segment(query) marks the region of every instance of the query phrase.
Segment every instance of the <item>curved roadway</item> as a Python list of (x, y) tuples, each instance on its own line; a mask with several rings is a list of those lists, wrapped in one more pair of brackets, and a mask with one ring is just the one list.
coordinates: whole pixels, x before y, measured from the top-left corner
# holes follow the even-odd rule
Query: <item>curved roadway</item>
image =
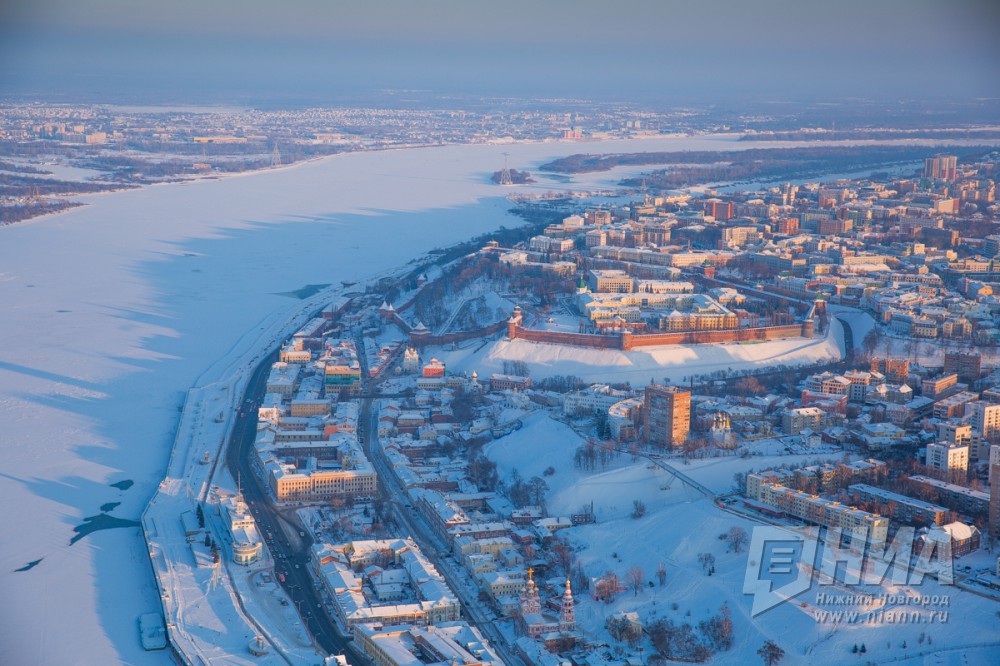
[(240, 479), (243, 492), (260, 533), (265, 540), (275, 563), (275, 573), (284, 575), (283, 586), (298, 609), (304, 625), (320, 647), (330, 654), (344, 654), (352, 665), (367, 665), (371, 663), (354, 645), (352, 639), (344, 637), (328, 612), (323, 607), (323, 598), (309, 574), (311, 542), (308, 537), (301, 537), (296, 524), (283, 516), (274, 504), (263, 481), (252, 465), (256, 457), (254, 449), (257, 427), (257, 412), (266, 391), (266, 383), (270, 368), (277, 355), (276, 350), (263, 359), (254, 372), (247, 386), (243, 402), (237, 415), (226, 452), (226, 461), (231, 473)]

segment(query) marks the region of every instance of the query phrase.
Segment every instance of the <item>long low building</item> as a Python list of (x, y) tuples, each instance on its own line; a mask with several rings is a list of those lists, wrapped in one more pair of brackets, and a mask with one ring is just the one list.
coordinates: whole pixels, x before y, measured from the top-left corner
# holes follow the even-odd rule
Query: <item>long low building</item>
[(901, 522), (912, 524), (943, 525), (947, 519), (948, 509), (944, 507), (866, 484), (855, 484), (848, 487), (848, 493), (863, 502), (872, 502), (887, 506), (890, 517)]
[(915, 489), (934, 489), (937, 493), (937, 501), (947, 508), (973, 516), (986, 515), (989, 509), (989, 493), (978, 491), (962, 486), (942, 481), (921, 475), (914, 475), (908, 478), (910, 485)]
[(878, 514), (870, 513), (854, 507), (796, 490), (782, 485), (780, 481), (791, 477), (791, 473), (783, 474), (769, 470), (770, 473), (748, 474), (746, 497), (808, 522), (829, 527), (838, 527), (846, 531), (856, 532), (862, 528), (866, 531), (873, 546), (880, 547), (887, 541), (889, 519)]
[(717, 266), (725, 266), (739, 256), (737, 252), (725, 251), (666, 251), (660, 248), (631, 248), (611, 246), (596, 246), (589, 249), (594, 257), (634, 263), (670, 266), (681, 268), (706, 265)]

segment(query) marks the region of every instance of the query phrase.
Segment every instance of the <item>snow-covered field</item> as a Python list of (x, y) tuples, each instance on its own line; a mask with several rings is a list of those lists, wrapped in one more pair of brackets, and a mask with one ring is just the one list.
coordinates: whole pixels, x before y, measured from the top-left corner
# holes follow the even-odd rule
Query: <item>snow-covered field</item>
[[(663, 618), (693, 625), (717, 613), (723, 602), (732, 610), (735, 643), (730, 651), (717, 653), (711, 664), (742, 664), (761, 663), (755, 652), (765, 640), (774, 640), (787, 652), (783, 664), (883, 663), (911, 658), (913, 664), (995, 664), (1000, 648), (1000, 619), (997, 615), (997, 603), (951, 586), (943, 586), (929, 578), (916, 586), (894, 585), (859, 587), (814, 585), (805, 593), (758, 616), (751, 617), (751, 597), (741, 593), (749, 554), (727, 552), (726, 544), (716, 537), (737, 525), (750, 532), (755, 523), (720, 511), (711, 501), (698, 497), (679, 482), (664, 490), (659, 480), (635, 478), (628, 498), (659, 493), (658, 500), (645, 499), (649, 512), (637, 521), (625, 515), (572, 529), (569, 537), (587, 574), (594, 579), (611, 570), (624, 580), (627, 569), (640, 566), (647, 580), (656, 580), (655, 573), (662, 562), (667, 574), (664, 586), (644, 587), (635, 596), (631, 590), (623, 591), (613, 603), (605, 604), (580, 593), (576, 619), (586, 630), (617, 644), (603, 629), (606, 618), (617, 610), (637, 611), (645, 624)], [(871, 608), (856, 604), (848, 606), (826, 603), (820, 595), (877, 594), (947, 596), (949, 605), (903, 606), (898, 610), (917, 611), (926, 623), (901, 625), (860, 621), (836, 623), (831, 616), (820, 616), (825, 611), (860, 610), (862, 618)], [(716, 574), (707, 577), (698, 561), (698, 553), (712, 553), (716, 562)], [(930, 623), (931, 612), (949, 612), (943, 621)], [(851, 654), (852, 646), (866, 644), (866, 656)], [(949, 661), (953, 651), (964, 654), (965, 661)], [(932, 645), (920, 639), (929, 634)]]
[[(884, 663), (898, 661), (910, 664), (995, 664), (1000, 650), (1000, 618), (997, 603), (951, 586), (943, 586), (929, 578), (914, 586), (884, 584), (880, 587), (821, 586), (816, 583), (793, 602), (782, 604), (756, 617), (751, 617), (752, 598), (742, 592), (748, 554), (729, 552), (718, 536), (736, 525), (750, 532), (757, 523), (727, 512), (643, 458), (634, 463), (624, 454), (605, 467), (586, 473), (573, 467), (573, 453), (583, 440), (567, 426), (550, 418), (544, 411), (526, 418), (524, 428), (490, 444), (484, 452), (497, 463), (501, 478), (508, 478), (515, 468), (523, 478), (540, 475), (551, 465), (558, 471), (545, 479), (550, 489), (547, 499), (550, 515), (566, 515), (593, 501), (597, 522), (565, 531), (588, 578), (595, 579), (612, 570), (624, 582), (628, 568), (639, 567), (653, 587), (644, 584), (637, 594), (627, 588), (610, 605), (595, 600), (582, 590), (577, 592), (576, 620), (589, 636), (625, 649), (604, 630), (605, 620), (616, 611), (636, 611), (645, 625), (660, 618), (695, 625), (717, 613), (723, 602), (731, 609), (734, 625), (734, 646), (711, 659), (713, 664), (760, 664), (756, 651), (766, 639), (775, 641), (787, 652), (783, 664)], [(824, 611), (861, 610), (864, 618), (870, 607), (829, 603), (817, 595), (881, 594), (947, 596), (949, 605), (893, 606), (885, 608), (918, 612), (926, 623), (900, 625), (861, 621), (835, 623), (831, 615), (818, 618)], [(700, 461), (679, 467), (682, 472), (722, 493), (731, 490), (733, 472), (784, 464), (799, 465), (837, 456), (767, 456), (748, 460), (734, 458)], [(716, 572), (708, 577), (697, 559), (700, 552), (714, 555)], [(631, 517), (633, 499), (644, 502), (647, 514), (637, 520)], [(945, 621), (929, 622), (930, 612), (949, 612)], [(656, 573), (661, 564), (667, 573), (664, 585), (656, 583)], [(854, 644), (867, 646), (865, 657), (851, 653)], [(646, 656), (653, 652), (647, 639), (644, 643)]]
[[(737, 143), (734, 136), (628, 141), (459, 146), (349, 154), (265, 172), (82, 197), (88, 206), (0, 229), (0, 452), (3, 456), (0, 497), (4, 504), (0, 558), (0, 654), (12, 664), (101, 663), (167, 663), (166, 655), (144, 653), (138, 644), (136, 617), (159, 607), (144, 543), (135, 527), (97, 531), (70, 545), (75, 529), (97, 515), (96, 526), (115, 526), (114, 518), (135, 522), (164, 474), (185, 389), (197, 384), (203, 372), (257, 333), (277, 313), (293, 312), (299, 302), (290, 293), (307, 286), (356, 281), (405, 263), (421, 253), (519, 220), (508, 215), (507, 193), (609, 186), (624, 174), (620, 171), (503, 189), (487, 183), (508, 152), (512, 168), (531, 169), (542, 161), (577, 152), (762, 148), (761, 143)], [(597, 375), (622, 360), (598, 360)], [(737, 350), (717, 359), (728, 364)], [(635, 380), (649, 381), (645, 368)], [(708, 354), (707, 348), (681, 354)]]

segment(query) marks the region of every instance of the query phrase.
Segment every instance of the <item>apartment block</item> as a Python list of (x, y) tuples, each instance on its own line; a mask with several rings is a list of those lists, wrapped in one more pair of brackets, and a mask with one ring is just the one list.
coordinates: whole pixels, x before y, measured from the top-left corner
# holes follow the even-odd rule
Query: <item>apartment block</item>
[(679, 388), (659, 385), (650, 385), (645, 388), (643, 416), (644, 434), (646, 441), (665, 448), (683, 445), (687, 440), (690, 429), (690, 392)]

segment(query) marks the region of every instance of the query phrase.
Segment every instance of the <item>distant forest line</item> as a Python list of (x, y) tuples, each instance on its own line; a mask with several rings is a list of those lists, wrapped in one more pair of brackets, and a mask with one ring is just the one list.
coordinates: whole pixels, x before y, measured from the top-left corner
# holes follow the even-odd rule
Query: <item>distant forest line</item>
[(823, 131), (807, 130), (770, 131), (746, 133), (739, 141), (812, 141), (873, 140), (936, 139), (947, 140), (991, 140), (1000, 139), (1000, 129), (994, 128), (946, 129), (921, 129), (917, 130), (875, 129), (866, 129), (828, 130)]
[(827, 146), (757, 149), (734, 151), (688, 151), (627, 153), (608, 155), (576, 154), (541, 165), (540, 171), (565, 174), (606, 171), (619, 166), (664, 166), (643, 175), (624, 179), (619, 183), (624, 186), (646, 186), (656, 188), (677, 188), (713, 182), (790, 177), (811, 177), (833, 172), (845, 172), (877, 168), (909, 162), (916, 162), (940, 152), (955, 154), (965, 160), (972, 159), (997, 149), (989, 146)]

